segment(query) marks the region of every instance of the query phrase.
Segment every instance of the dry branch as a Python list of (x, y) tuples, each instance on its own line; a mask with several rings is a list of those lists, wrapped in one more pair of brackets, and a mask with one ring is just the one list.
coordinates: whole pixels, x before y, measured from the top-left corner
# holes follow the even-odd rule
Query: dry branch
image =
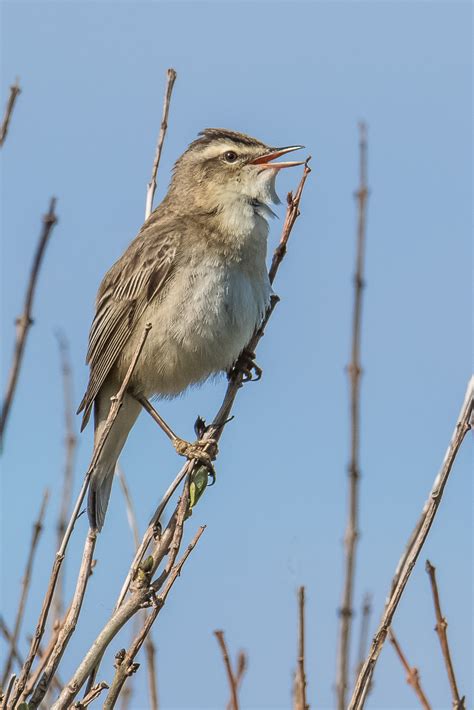
[(168, 68), (167, 73), (167, 84), (164, 99), (161, 123), (152, 170), (151, 179), (147, 186), (145, 220), (150, 216), (153, 208), (153, 201), (156, 188), (156, 178), (162, 151), (164, 141), (168, 125), (168, 118), (171, 96), (174, 84), (177, 76), (176, 71), (172, 68)]
[(85, 595), (88, 580), (91, 574), (93, 557), (97, 535), (97, 531), (93, 530), (89, 530), (85, 545), (80, 569), (72, 602), (64, 622), (60, 629), (57, 640), (46, 666), (28, 704), (29, 710), (34, 710), (40, 705), (51, 683), (60, 661), (68, 643), (75, 629)]
[(305, 669), (305, 589), (302, 585), (298, 591), (298, 657), (297, 670), (295, 676), (294, 699), (294, 710), (309, 710), (309, 706), (306, 699), (306, 689), (307, 683)]
[(105, 690), (109, 688), (108, 684), (104, 682), (100, 682), (93, 687), (82, 700), (75, 703), (72, 707), (81, 710), (87, 707)]
[[(183, 566), (202, 535), (206, 527), (200, 527), (178, 563), (173, 567), (175, 558), (178, 551), (182, 536), (184, 519), (189, 506), (189, 490), (187, 497), (184, 493), (178, 511), (178, 518), (172, 543), (170, 547), (174, 549), (176, 554), (171, 554), (167, 567), (168, 576), (162, 592), (159, 596), (152, 596), (153, 610), (148, 616), (143, 627), (130, 648), (118, 666), (111, 687), (104, 704), (104, 710), (110, 710), (114, 707), (121, 689), (127, 677), (136, 671), (134, 660), (153, 624), (166, 601), (169, 591), (180, 574)], [(157, 580), (152, 586), (158, 589), (159, 585)]]
[[(114, 422), (119, 412), (126, 390), (151, 327), (147, 324), (120, 389), (116, 396), (112, 397), (110, 411), (100, 438), (94, 449), (90, 465), (86, 473), (82, 487), (77, 499), (62, 541), (54, 560), (48, 586), (43, 602), (38, 622), (26, 660), (14, 688), (11, 710), (24, 690), (35, 657), (44, 632), (58, 577), (68, 544), (82, 505), (92, 473), (101, 453)], [(89, 550), (89, 536), (84, 549), (82, 567)], [(84, 588), (84, 594), (87, 583), (87, 577)]]
[(13, 687), (14, 683), (16, 679), (16, 675), (12, 674), (8, 682), (8, 683), (5, 694), (2, 699), (1, 697), (2, 703), (1, 710), (3, 710), (7, 707), (7, 703), (9, 700)]
[(10, 88), (10, 92), (9, 96), (2, 121), (0, 125), (0, 148), (2, 147), (6, 139), (10, 122), (15, 104), (18, 97), (21, 92), (21, 89), (19, 85), (18, 78)]
[(371, 595), (367, 593), (364, 597), (362, 608), (361, 621), (359, 639), (356, 672), (356, 678), (362, 667), (367, 650), (370, 617), (372, 610), (372, 604)]
[(362, 313), (362, 294), (364, 286), (364, 267), (366, 232), (366, 207), (368, 195), (367, 178), (367, 141), (365, 124), (361, 123), (359, 127), (359, 188), (356, 194), (358, 209), (356, 261), (354, 280), (354, 295), (352, 325), (351, 361), (347, 369), (350, 382), (350, 388), (351, 450), (349, 468), (349, 495), (348, 518), (345, 536), (345, 575), (340, 616), (339, 639), (336, 686), (338, 710), (345, 710), (348, 686), (351, 636), (353, 611), (353, 596), (356, 560), (356, 546), (359, 534), (358, 524), (359, 512), (359, 480), (360, 476), (359, 461), (360, 429), (360, 377), (362, 372), (360, 358), (361, 323)]
[(415, 527), (416, 535), (412, 533), (409, 542), (397, 567), (391, 587), (391, 592), (368, 655), (358, 676), (348, 710), (359, 710), (363, 707), (377, 661), (381, 651), (398, 605), (411, 573), (426, 539), (441, 502), (445, 487), (461, 444), (466, 434), (471, 428), (474, 411), (474, 375), (468, 383), (463, 404), (449, 445), (440, 470), (435, 479), (427, 501), (424, 506), (420, 519)]
[(3, 444), (6, 425), (15, 392), (27, 337), (28, 331), (33, 322), (32, 317), (32, 310), (37, 281), (42, 261), (53, 227), (57, 221), (57, 217), (55, 213), (56, 198), (51, 198), (48, 212), (43, 218), (43, 225), (32, 265), (22, 314), (16, 319), (16, 336), (13, 359), (9, 375), (0, 418), (0, 448)]
[(388, 633), (389, 640), (393, 646), (398, 657), (407, 674), (406, 677), (407, 684), (412, 687), (419, 700), (422, 707), (426, 710), (431, 710), (431, 706), (427, 699), (425, 694), (421, 686), (418, 669), (414, 666), (410, 666), (391, 628)]
[(236, 678), (233, 672), (223, 630), (215, 630), (214, 633), (220, 647), (227, 676), (230, 694), (230, 700), (229, 705), (232, 710), (239, 710), (238, 691)]
[[(73, 399), (72, 377), (69, 353), (69, 343), (62, 332), (56, 332), (59, 350), (63, 389), (64, 405), (65, 437), (65, 454), (63, 474), (63, 486), (60, 503), (57, 526), (57, 549), (59, 549), (67, 527), (68, 513), (71, 504), (73, 485), (73, 476), (75, 455), (77, 444), (77, 438), (75, 432), (73, 414), (74, 410)], [(54, 608), (53, 619), (58, 620), (63, 617), (64, 609), (63, 599), (62, 578), (63, 571), (59, 576), (54, 596)]]
[(458, 689), (447, 638), (447, 628), (448, 624), (441, 610), (439, 594), (436, 577), (436, 569), (427, 559), (426, 564), (426, 570), (429, 576), (432, 593), (436, 619), (436, 623), (435, 630), (438, 636), (447, 673), (451, 690), (452, 698), (453, 710), (465, 710), (465, 698), (460, 696)]
[(9, 646), (9, 649), (5, 664), (1, 686), (5, 685), (10, 675), (17, 645), (31, 581), (31, 576), (35, 557), (39, 540), (43, 527), (43, 523), (47, 504), (49, 496), (49, 491), (45, 489), (37, 518), (33, 526), (32, 534), (29, 552), (22, 582), (22, 588), (18, 605), (17, 612)]
[[(247, 669), (247, 657), (244, 651), (239, 651), (237, 659), (237, 667), (236, 671), (234, 675), (235, 683), (237, 693), (238, 693), (244, 676)], [(232, 710), (232, 698), (227, 705), (227, 710)]]
[[(147, 666), (147, 674), (150, 699), (150, 710), (158, 710), (158, 696), (156, 676), (155, 659), (156, 652), (151, 633), (146, 638), (144, 643)], [(131, 530), (134, 542), (135, 550), (139, 547), (140, 541), (138, 526), (131, 496), (125, 476), (121, 466), (117, 463), (116, 470), (116, 475), (118, 476), (124, 497), (129, 525)]]

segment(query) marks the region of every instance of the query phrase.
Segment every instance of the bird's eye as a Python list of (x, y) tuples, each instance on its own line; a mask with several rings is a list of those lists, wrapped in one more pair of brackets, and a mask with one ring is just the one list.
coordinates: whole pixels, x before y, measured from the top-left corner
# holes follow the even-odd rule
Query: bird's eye
[(238, 156), (237, 155), (234, 151), (228, 151), (224, 153), (224, 158), (226, 162), (231, 163), (235, 162)]

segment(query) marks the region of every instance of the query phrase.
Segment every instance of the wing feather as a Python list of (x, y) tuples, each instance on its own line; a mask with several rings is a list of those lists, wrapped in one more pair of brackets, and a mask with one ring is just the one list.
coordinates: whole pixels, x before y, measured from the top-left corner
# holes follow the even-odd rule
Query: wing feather
[[(87, 390), (77, 412), (84, 411), (81, 430), (85, 427), (88, 421), (93, 403), (107, 376), (150, 302), (159, 296), (174, 270), (179, 236), (176, 231), (169, 229), (159, 230), (158, 225), (146, 223), (138, 236), (105, 276), (99, 289), (96, 307), (96, 313), (91, 327), (86, 361), (90, 366), (90, 377)], [(150, 233), (153, 225), (153, 234)]]

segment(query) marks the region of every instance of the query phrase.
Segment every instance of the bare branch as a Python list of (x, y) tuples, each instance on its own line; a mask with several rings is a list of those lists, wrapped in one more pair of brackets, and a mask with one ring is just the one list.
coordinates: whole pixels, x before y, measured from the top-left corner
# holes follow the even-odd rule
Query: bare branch
[(351, 361), (347, 369), (350, 382), (351, 453), (349, 467), (349, 495), (348, 518), (345, 536), (345, 576), (340, 614), (340, 620), (336, 686), (338, 710), (346, 710), (347, 700), (353, 608), (353, 596), (356, 562), (356, 546), (359, 535), (359, 482), (360, 476), (359, 459), (360, 437), (360, 378), (362, 371), (360, 359), (361, 326), (362, 310), (362, 294), (364, 286), (364, 267), (366, 232), (366, 208), (368, 195), (367, 178), (367, 128), (362, 122), (359, 126), (359, 155), (360, 165), (359, 188), (356, 194), (358, 209), (357, 242), (354, 282), (354, 293), (352, 329)]
[(447, 638), (447, 628), (448, 624), (441, 610), (439, 594), (436, 577), (436, 569), (427, 559), (425, 568), (429, 576), (432, 593), (436, 619), (436, 623), (435, 630), (438, 636), (447, 673), (451, 690), (453, 705), (453, 710), (465, 710), (465, 697), (461, 698), (458, 689)]
[[(244, 676), (247, 669), (247, 657), (244, 651), (240, 650), (238, 654), (237, 661), (237, 669), (234, 676), (236, 689), (237, 693), (238, 693)], [(227, 705), (227, 710), (232, 710), (232, 698)]]
[(167, 84), (164, 99), (161, 123), (152, 170), (151, 179), (147, 186), (145, 220), (150, 216), (153, 208), (153, 201), (156, 188), (156, 178), (162, 151), (164, 141), (168, 125), (168, 118), (171, 96), (174, 84), (177, 76), (176, 71), (172, 68), (168, 68), (167, 73)]
[(368, 592), (364, 597), (362, 608), (360, 631), (358, 650), (358, 662), (356, 668), (356, 678), (362, 667), (367, 650), (370, 617), (372, 610), (372, 601), (371, 596)]
[[(65, 438), (65, 453), (63, 481), (63, 486), (57, 525), (57, 549), (59, 549), (67, 527), (68, 515), (71, 503), (73, 486), (73, 477), (75, 454), (77, 443), (77, 438), (75, 432), (73, 416), (73, 396), (72, 379), (68, 341), (62, 332), (56, 332), (59, 349), (62, 377), (64, 404)], [(54, 598), (54, 608), (53, 619), (58, 620), (63, 617), (64, 611), (62, 581), (61, 573), (58, 578)]]
[[(144, 642), (147, 665), (147, 674), (150, 697), (150, 710), (158, 710), (158, 698), (155, 663), (155, 648), (150, 631)], [(138, 526), (130, 493), (124, 473), (120, 465), (116, 465), (116, 475), (118, 476), (124, 497), (129, 525), (133, 536), (135, 549), (139, 548), (140, 540)]]
[(0, 148), (2, 147), (6, 139), (10, 122), (13, 112), (14, 107), (17, 99), (21, 92), (18, 79), (16, 79), (15, 83), (10, 88), (10, 92), (9, 96), (2, 121), (0, 125)]
[(454, 431), (440, 470), (435, 479), (428, 498), (424, 506), (420, 519), (415, 528), (417, 532), (416, 536), (411, 535), (409, 543), (397, 567), (392, 585), (392, 590), (373, 641), (368, 655), (358, 676), (348, 710), (359, 710), (363, 707), (376, 664), (398, 605), (411, 573), (426, 539), (441, 502), (445, 487), (452, 469), (455, 459), (466, 433), (470, 430), (474, 408), (474, 375), (468, 383), (464, 400)]
[(131, 530), (135, 549), (139, 546), (140, 541), (138, 525), (129, 488), (121, 465), (117, 462), (115, 472), (120, 484), (124, 498), (126, 509), (127, 517), (130, 529)]
[(45, 251), (53, 228), (57, 221), (57, 217), (55, 213), (56, 198), (51, 198), (48, 212), (43, 218), (43, 225), (34, 258), (30, 274), (25, 300), (23, 312), (16, 320), (16, 336), (13, 359), (9, 375), (0, 418), (0, 446), (3, 445), (7, 421), (15, 392), (28, 332), (33, 322), (32, 317), (32, 308), (39, 272)]
[(9, 700), (12, 690), (16, 678), (16, 674), (12, 674), (8, 682), (7, 688), (5, 694), (2, 699), (2, 704), (1, 708), (2, 710), (7, 707), (7, 704)]
[(60, 629), (57, 640), (47, 664), (28, 704), (29, 710), (33, 710), (38, 707), (47, 691), (56, 671), (65, 649), (76, 626), (84, 598), (88, 580), (91, 574), (93, 555), (98, 531), (90, 529), (86, 540), (80, 569), (77, 580), (76, 587), (72, 602), (64, 623)]
[(410, 666), (391, 628), (388, 631), (389, 640), (392, 644), (401, 663), (407, 674), (406, 678), (407, 684), (412, 687), (419, 700), (422, 707), (426, 710), (431, 710), (431, 706), (427, 699), (425, 694), (421, 686), (418, 668)]
[[(103, 706), (104, 710), (110, 710), (114, 707), (120, 691), (128, 676), (136, 671), (134, 660), (153, 624), (165, 603), (170, 590), (179, 575), (184, 564), (204, 531), (205, 527), (200, 527), (177, 565), (169, 569), (166, 583), (161, 594), (153, 599), (153, 610), (148, 616), (144, 625), (140, 632), (118, 666), (109, 692)], [(189, 498), (183, 495), (182, 501), (186, 505), (181, 505), (182, 521), (178, 521), (171, 545), (178, 551), (180, 538), (182, 537), (182, 527), (188, 504)], [(167, 568), (172, 560), (172, 553), (169, 560)], [(152, 586), (158, 585), (156, 581)]]
[[(111, 398), (111, 405), (108, 417), (101, 435), (94, 449), (90, 465), (86, 473), (82, 487), (77, 499), (62, 541), (55, 558), (47, 589), (37, 625), (28, 654), (14, 689), (12, 705), (12, 710), (19, 697), (23, 692), (35, 657), (44, 632), (58, 577), (68, 544), (84, 498), (92, 473), (101, 453), (114, 422), (119, 412), (128, 385), (152, 325), (147, 324), (133, 357), (121, 387), (116, 396)], [(88, 550), (88, 538), (84, 549), (83, 562)]]
[(295, 677), (294, 700), (294, 710), (309, 710), (309, 706), (306, 699), (306, 688), (307, 684), (305, 670), (305, 613), (304, 609), (305, 605), (305, 589), (302, 585), (298, 591), (298, 660), (297, 669)]
[(145, 648), (145, 653), (147, 665), (147, 675), (150, 698), (150, 710), (158, 710), (158, 696), (155, 661), (156, 652), (155, 645), (152, 638), (150, 629), (150, 633), (146, 636), (144, 644)]
[(49, 496), (49, 491), (45, 489), (37, 519), (33, 526), (32, 534), (29, 552), (26, 564), (25, 571), (22, 581), (22, 588), (18, 605), (16, 617), (10, 642), (10, 646), (6, 660), (1, 686), (5, 686), (11, 673), (15, 652), (18, 641), (31, 581), (31, 576), (35, 557), (39, 540), (43, 527), (43, 523), (47, 504)]
[(100, 682), (92, 688), (88, 694), (80, 701), (76, 702), (72, 707), (81, 710), (89, 706), (102, 692), (104, 690), (109, 688), (108, 684), (104, 682)]
[(214, 633), (220, 647), (226, 671), (229, 687), (231, 698), (229, 705), (230, 705), (231, 710), (239, 710), (239, 705), (237, 689), (237, 683), (233, 673), (227, 647), (224, 636), (224, 632), (221, 630), (215, 630)]

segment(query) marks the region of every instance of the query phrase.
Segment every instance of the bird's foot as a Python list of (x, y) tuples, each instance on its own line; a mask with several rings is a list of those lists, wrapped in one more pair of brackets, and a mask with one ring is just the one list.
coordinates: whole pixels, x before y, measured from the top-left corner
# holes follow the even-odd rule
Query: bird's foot
[(229, 372), (228, 377), (229, 380), (235, 380), (239, 373), (242, 374), (242, 382), (257, 381), (262, 378), (263, 371), (257, 364), (255, 361), (255, 353), (247, 349), (244, 349)]
[(218, 445), (215, 439), (207, 438), (209, 439), (201, 438), (193, 443), (188, 442), (177, 437), (173, 440), (173, 444), (177, 453), (191, 460), (196, 460), (207, 468), (212, 478), (215, 480), (215, 470), (213, 464), (218, 452)]

